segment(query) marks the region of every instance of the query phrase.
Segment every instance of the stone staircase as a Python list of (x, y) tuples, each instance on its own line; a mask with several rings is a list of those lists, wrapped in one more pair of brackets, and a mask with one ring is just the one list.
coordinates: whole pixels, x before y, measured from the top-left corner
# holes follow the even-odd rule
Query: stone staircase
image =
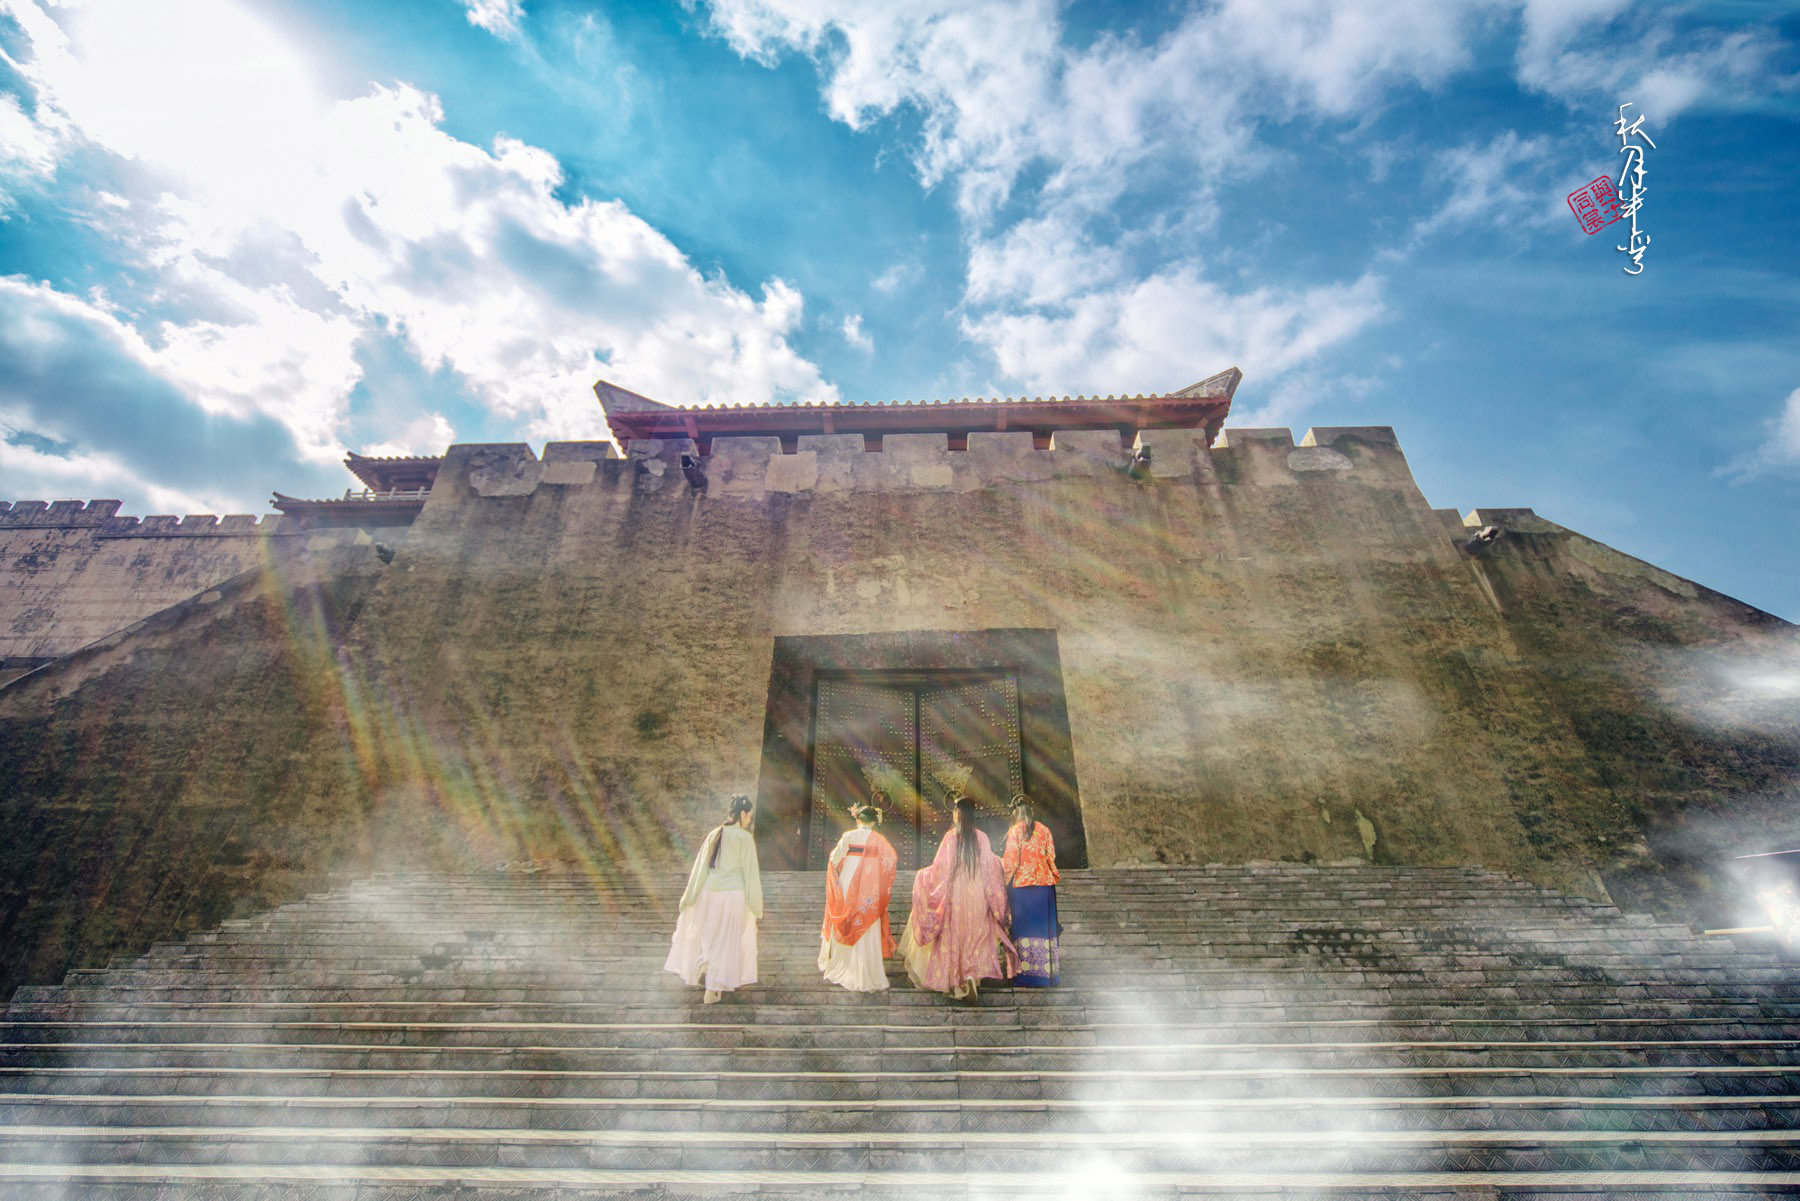
[(824, 984), (815, 970), (820, 874), (769, 874), (760, 984), (710, 1008), (661, 969), (681, 881), (532, 874), (380, 877), (14, 997), (0, 1035), (0, 1197), (352, 1198), (666, 1195), (998, 1198), (1120, 1196), (1430, 1197), (1769, 1196), (1800, 1193), (1800, 970), (1717, 939), (1472, 869), (1250, 867), (1071, 871), (1061, 887), (1063, 988), (986, 990), (974, 1005), (914, 991), (898, 974), (889, 993), (857, 996)]

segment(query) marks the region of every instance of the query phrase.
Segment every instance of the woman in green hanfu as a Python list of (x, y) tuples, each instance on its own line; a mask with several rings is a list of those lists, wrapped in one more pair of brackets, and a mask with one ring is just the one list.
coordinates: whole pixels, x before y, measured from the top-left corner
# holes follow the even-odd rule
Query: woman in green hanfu
[(757, 981), (757, 924), (763, 916), (763, 900), (754, 834), (754, 805), (746, 795), (733, 796), (726, 821), (709, 834), (696, 857), (680, 905), (680, 914), (664, 969), (676, 973), (689, 986), (705, 985), (703, 1004), (717, 1003), (723, 994)]

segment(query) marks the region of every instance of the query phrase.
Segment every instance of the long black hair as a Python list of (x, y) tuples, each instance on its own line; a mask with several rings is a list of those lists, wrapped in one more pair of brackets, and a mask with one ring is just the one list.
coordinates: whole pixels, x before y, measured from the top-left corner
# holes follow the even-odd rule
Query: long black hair
[(980, 851), (974, 819), (976, 806), (969, 798), (958, 796), (954, 803), (953, 827), (958, 839), (956, 873), (978, 874), (980, 867)]
[(722, 825), (714, 832), (713, 843), (708, 861), (708, 869), (716, 868), (717, 862), (725, 828), (738, 824), (742, 814), (754, 810), (753, 802), (744, 794), (737, 794), (732, 797), (727, 817)]

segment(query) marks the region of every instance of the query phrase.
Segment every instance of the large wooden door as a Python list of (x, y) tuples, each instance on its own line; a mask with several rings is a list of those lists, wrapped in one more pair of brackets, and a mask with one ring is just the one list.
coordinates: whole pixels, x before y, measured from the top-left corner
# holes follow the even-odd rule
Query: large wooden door
[(995, 853), (1001, 852), (1011, 796), (1024, 789), (1019, 722), (1018, 684), (1015, 676), (1007, 675), (920, 689), (919, 724), (922, 805), (919, 833), (923, 855), (928, 859), (951, 824), (950, 790), (958, 790), (976, 803), (978, 824), (988, 832)]
[(858, 680), (823, 678), (817, 686), (812, 784), (808, 820), (808, 867), (822, 868), (841, 834), (855, 823), (848, 809), (867, 800), (875, 787), (888, 794), (886, 833), (900, 854), (902, 866), (916, 853), (917, 799), (917, 702), (912, 690)]
[(808, 809), (808, 865), (822, 869), (839, 835), (852, 824), (849, 808), (868, 799), (877, 789), (887, 796), (885, 834), (896, 848), (902, 870), (911, 870), (929, 861), (951, 820), (950, 795), (959, 791), (977, 802), (981, 823), (1000, 850), (1009, 798), (1024, 787), (1017, 682), (1014, 674), (894, 673), (888, 676), (821, 677), (816, 692), (812, 782)]

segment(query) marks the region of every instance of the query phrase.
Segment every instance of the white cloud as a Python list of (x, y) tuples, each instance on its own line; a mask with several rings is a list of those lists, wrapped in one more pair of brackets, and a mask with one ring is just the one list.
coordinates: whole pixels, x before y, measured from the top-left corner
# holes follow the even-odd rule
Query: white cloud
[(392, 438), (360, 449), (359, 453), (372, 457), (393, 457), (438, 454), (455, 439), (455, 431), (447, 416), (436, 412), (426, 412), (413, 419)]
[[(1383, 312), (1378, 285), (1371, 279), (1309, 289), (1234, 288), (1208, 276), (1192, 246), (1212, 218), (1211, 190), (1219, 181), (1260, 169), (1257, 125), (1298, 112), (1342, 115), (1401, 83), (1431, 86), (1467, 62), (1467, 30), (1477, 10), (1417, 0), (1376, 8), (1310, 0), (1234, 1), (1194, 8), (1154, 41), (1108, 35), (1086, 46), (1069, 45), (1054, 4), (1021, 0), (972, 5), (955, 0), (915, 0), (850, 8), (806, 0), (715, 0), (710, 9), (715, 29), (742, 53), (767, 62), (792, 49), (819, 61), (830, 114), (856, 129), (907, 105), (924, 118), (914, 162), (924, 183), (954, 182), (969, 240), (963, 331), (990, 352), (1004, 375), (1038, 390), (1159, 391), (1232, 361), (1269, 380), (1358, 332)], [(1117, 229), (1110, 217), (1137, 179), (1172, 170), (1188, 203), (1141, 228)], [(1044, 168), (1015, 215), (1001, 216), (1026, 169)]]
[(519, 26), (524, 16), (522, 3), (518, 0), (465, 0), (465, 13), (470, 23), (500, 38), (511, 39), (519, 37)]
[(183, 0), (146, 7), (130, 0), (102, 0), (73, 11), (12, 5), (33, 53), (18, 65), (37, 95), (38, 129), (56, 128), (135, 163), (143, 185), (93, 200), (101, 224), (156, 274), (155, 316), (111, 309), (154, 352), (156, 369), (208, 413), (268, 414), (285, 425), (304, 453), (322, 461), (340, 454), (362, 337), (377, 329), (401, 338), (427, 370), (451, 369), (526, 438), (596, 436), (606, 428), (588, 387), (598, 375), (672, 402), (836, 399), (836, 391), (788, 344), (805, 304), (790, 284), (772, 279), (754, 296), (698, 271), (672, 242), (616, 201), (560, 199), (561, 169), (549, 152), (506, 137), (485, 148), (449, 135), (436, 98), (401, 84), (343, 103), (323, 98), (290, 43), (233, 0)]
[(56, 160), (57, 140), (53, 132), (40, 125), (25, 113), (15, 98), (8, 94), (0, 93), (0, 211), (5, 208), (9, 198), (9, 184), (47, 177), (53, 172)]
[(1265, 388), (1256, 380), (1246, 380), (1231, 419), (1231, 425), (1250, 428), (1304, 427), (1306, 412), (1324, 400), (1341, 414), (1344, 406), (1361, 401), (1377, 390), (1380, 381), (1373, 376), (1301, 367), (1283, 374), (1274, 386)]
[(1216, 169), (1250, 153), (1256, 120), (1299, 110), (1337, 116), (1369, 105), (1386, 89), (1403, 84), (1432, 86), (1468, 62), (1470, 30), (1492, 4), (1402, 0), (1378, 6), (1335, 0), (1231, 0), (1195, 8), (1152, 44), (1110, 35), (1082, 48), (1067, 44), (1055, 4), (1045, 0), (899, 0), (851, 7), (812, 0), (713, 0), (708, 9), (714, 28), (741, 53), (768, 63), (787, 50), (813, 55), (827, 74), (825, 93), (830, 115), (856, 129), (905, 105), (919, 110), (926, 124), (914, 159), (927, 185), (956, 175), (966, 211), (985, 215), (1007, 196), (1020, 172), (1034, 160), (1051, 162), (1065, 191), (1107, 186), (1105, 174), (1157, 151)]
[[(1153, 36), (1110, 33), (1078, 45), (1051, 0), (893, 0), (855, 5), (809, 0), (708, 0), (712, 27), (742, 54), (768, 64), (793, 51), (816, 61), (829, 114), (858, 130), (905, 107), (922, 119), (913, 159), (922, 183), (955, 187), (968, 244), (964, 329), (1015, 379), (1052, 388), (1162, 388), (1218, 357), (1269, 383), (1333, 349), (1383, 314), (1379, 285), (1369, 276), (1316, 288), (1243, 288), (1209, 275), (1200, 257), (1220, 183), (1248, 179), (1276, 160), (1261, 137), (1268, 126), (1302, 120), (1366, 121), (1397, 95), (1440, 87), (1473, 63), (1478, 45), (1521, 28), (1517, 70), (1522, 84), (1579, 107), (1629, 81), (1670, 112), (1706, 98), (1734, 103), (1764, 57), (1744, 36), (1700, 31), (1676, 47), (1660, 12), (1637, 6), (1623, 40), (1614, 24), (1632, 0), (1224, 0), (1179, 8), (1172, 24)], [(1548, 140), (1507, 135), (1450, 151), (1436, 165), (1454, 181), (1451, 195), (1416, 223), (1413, 238), (1481, 223), (1542, 226), (1555, 215)], [(1154, 214), (1134, 224), (1117, 219), (1132, 207)]]
[(152, 512), (183, 515), (227, 508), (198, 495), (144, 477), (115, 455), (90, 453), (62, 456), (3, 440), (10, 432), (0, 412), (0, 477), (7, 479), (7, 500), (30, 500), (97, 499), (103, 492), (112, 497), (124, 491), (148, 497)]
[(180, 357), (150, 343), (100, 302), (69, 296), (43, 283), (0, 277), (0, 439), (8, 443), (0, 455), (9, 498), (44, 496), (131, 497), (160, 511), (244, 511), (262, 504), (267, 466), (292, 456), (293, 442), (280, 423), (262, 414), (209, 415), (191, 402)]
[(1482, 18), (1498, 6), (1492, 2), (1448, 3), (1443, 0), (1390, 0), (1378, 5), (1340, 0), (1228, 0), (1201, 20), (1213, 27), (1210, 47), (1221, 63), (1229, 56), (1245, 61), (1272, 85), (1286, 91), (1288, 101), (1298, 108), (1329, 115), (1346, 115), (1378, 104), (1384, 92), (1399, 86), (1435, 86), (1471, 61), (1470, 41)]
[(1522, 138), (1510, 130), (1484, 144), (1465, 144), (1436, 154), (1430, 177), (1449, 181), (1450, 190), (1441, 207), (1413, 225), (1413, 245), (1438, 232), (1465, 230), (1474, 226), (1491, 226), (1506, 230), (1547, 226), (1570, 187), (1558, 197), (1548, 180), (1555, 163), (1555, 148), (1547, 137)]
[(997, 311), (970, 320), (970, 334), (991, 348), (1004, 371), (1038, 391), (1163, 392), (1230, 364), (1255, 364), (1261, 380), (1273, 381), (1362, 330), (1384, 313), (1378, 280), (1369, 276), (1347, 285), (1328, 285), (1299, 290), (1266, 288), (1235, 294), (1199, 275), (1193, 267), (1178, 266), (1139, 280), (1122, 281), (1088, 291), (1058, 306), (1022, 311)]
[(1653, 130), (1703, 101), (1726, 106), (1757, 102), (1770, 57), (1779, 41), (1772, 27), (1766, 35), (1712, 30), (1677, 31), (1672, 23), (1679, 10), (1636, 4), (1629, 0), (1525, 0), (1516, 69), (1521, 84), (1580, 108), (1597, 101), (1609, 110), (1630, 99)]
[(1012, 306), (1037, 306), (1060, 303), (1091, 289), (1095, 284), (1116, 281), (1125, 274), (1125, 261), (1118, 248), (1096, 244), (1079, 228), (1080, 214), (1064, 212), (1024, 219), (993, 238), (978, 239), (971, 245), (967, 276), (967, 297), (975, 303), (1002, 303)]
[(1774, 456), (1781, 460), (1800, 464), (1800, 388), (1796, 388), (1786, 398), (1783, 410), (1775, 424), (1770, 449)]
[(1787, 395), (1779, 412), (1765, 424), (1764, 442), (1717, 470), (1715, 474), (1744, 481), (1774, 471), (1782, 471), (1800, 467), (1800, 388), (1796, 388)]
[(891, 294), (917, 283), (923, 278), (924, 272), (923, 267), (916, 262), (895, 263), (884, 270), (870, 282), (875, 291)]
[(874, 343), (863, 327), (861, 313), (847, 315), (842, 322), (841, 331), (846, 342), (857, 349), (867, 353), (873, 353)]

